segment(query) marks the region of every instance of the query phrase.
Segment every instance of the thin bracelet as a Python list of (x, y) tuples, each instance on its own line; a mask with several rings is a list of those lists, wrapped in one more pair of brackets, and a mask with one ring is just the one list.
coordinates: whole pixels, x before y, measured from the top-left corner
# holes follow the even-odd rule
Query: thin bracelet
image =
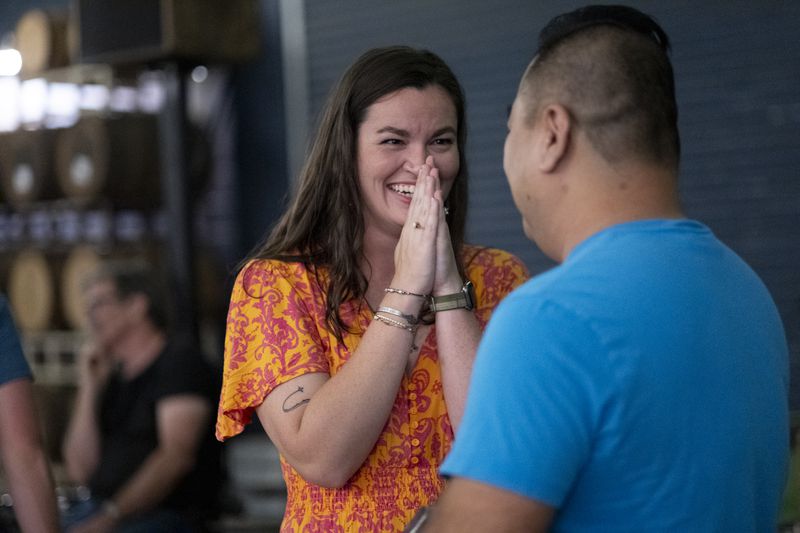
[(404, 319), (408, 324), (412, 325), (416, 325), (419, 321), (419, 319), (413, 315), (405, 314), (398, 310), (394, 308), (383, 306), (378, 308), (377, 312), (382, 312), (390, 314)]
[(403, 324), (403, 323), (378, 314), (376, 313), (372, 319), (377, 320), (387, 325), (393, 326), (398, 328), (403, 329), (413, 334), (417, 333), (416, 332), (416, 327), (411, 325)]
[(424, 299), (429, 299), (431, 295), (425, 295), (417, 293), (402, 290), (396, 288), (388, 287), (384, 289), (384, 292), (389, 293), (393, 293), (402, 295), (406, 295), (413, 296)]
[(373, 318), (388, 325), (390, 325), (403, 329), (412, 333), (415, 333), (417, 328), (413, 325), (405, 324), (399, 321), (380, 315), (376, 313)]

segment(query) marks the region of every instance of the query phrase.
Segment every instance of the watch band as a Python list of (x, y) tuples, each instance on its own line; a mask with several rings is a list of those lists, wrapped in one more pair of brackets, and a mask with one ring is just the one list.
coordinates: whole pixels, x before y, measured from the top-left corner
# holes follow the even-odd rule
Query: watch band
[(437, 312), (456, 309), (463, 309), (472, 310), (474, 307), (474, 290), (471, 282), (468, 280), (463, 283), (461, 291), (457, 293), (439, 296), (430, 296), (430, 311)]

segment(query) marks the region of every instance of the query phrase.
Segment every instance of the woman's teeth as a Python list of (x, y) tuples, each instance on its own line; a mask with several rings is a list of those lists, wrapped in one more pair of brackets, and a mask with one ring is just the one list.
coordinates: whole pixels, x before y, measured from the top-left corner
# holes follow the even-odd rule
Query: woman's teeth
[(394, 191), (405, 196), (413, 196), (415, 189), (415, 185), (395, 184), (391, 184), (393, 185), (389, 185), (390, 190)]

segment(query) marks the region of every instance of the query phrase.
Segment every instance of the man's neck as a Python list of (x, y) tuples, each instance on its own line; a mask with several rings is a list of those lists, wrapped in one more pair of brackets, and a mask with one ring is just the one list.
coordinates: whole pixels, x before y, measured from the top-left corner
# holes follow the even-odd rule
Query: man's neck
[(672, 219), (685, 218), (680, 206), (674, 177), (658, 170), (637, 168), (629, 171), (631, 178), (627, 179), (623, 175), (603, 176), (589, 183), (593, 184), (574, 196), (571, 208), (566, 210), (562, 226), (562, 241), (561, 262), (567, 257), (574, 247), (598, 232), (615, 225), (639, 220), (656, 219)]

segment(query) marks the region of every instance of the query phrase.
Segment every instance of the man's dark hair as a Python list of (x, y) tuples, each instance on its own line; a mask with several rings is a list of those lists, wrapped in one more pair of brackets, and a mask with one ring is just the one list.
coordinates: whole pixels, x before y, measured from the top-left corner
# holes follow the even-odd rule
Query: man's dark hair
[(565, 38), (574, 33), (587, 28), (600, 25), (609, 25), (639, 33), (654, 40), (666, 54), (670, 51), (670, 42), (668, 36), (653, 18), (631, 7), (618, 5), (591, 5), (554, 17), (541, 31), (539, 37), (539, 54), (552, 47)]
[(124, 300), (134, 295), (140, 294), (146, 297), (148, 301), (148, 316), (155, 326), (163, 331), (168, 331), (171, 324), (171, 314), (164, 284), (162, 279), (151, 265), (142, 259), (114, 259), (105, 261), (92, 273), (85, 280), (85, 287), (101, 282), (107, 281), (113, 284), (120, 300)]
[(673, 70), (668, 55), (670, 44), (668, 36), (653, 18), (633, 8), (613, 5), (595, 5), (581, 8), (555, 17), (540, 31), (538, 52), (523, 81), (521, 93), (526, 95), (528, 118), (532, 119), (545, 104), (559, 103), (565, 106), (578, 127), (582, 128), (595, 149), (608, 161), (613, 162), (631, 155), (667, 166), (677, 171), (680, 152)]

